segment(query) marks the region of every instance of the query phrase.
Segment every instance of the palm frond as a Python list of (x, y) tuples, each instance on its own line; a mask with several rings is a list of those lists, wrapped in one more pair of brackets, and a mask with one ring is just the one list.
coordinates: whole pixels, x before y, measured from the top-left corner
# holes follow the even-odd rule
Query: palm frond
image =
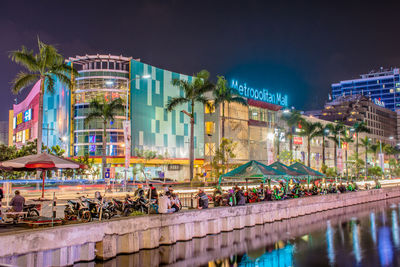
[(197, 96), (195, 100), (197, 102), (199, 102), (203, 104), (203, 105), (207, 105), (209, 103), (209, 99), (204, 96), (200, 95), (201, 96)]
[(54, 88), (55, 82), (54, 77), (51, 75), (47, 74), (46, 76), (45, 74), (45, 87), (48, 92), (52, 93), (54, 92)]
[(16, 77), (13, 81), (12, 84), (12, 91), (14, 94), (18, 94), (18, 92), (34, 83), (39, 79), (39, 75), (37, 74), (27, 73), (22, 72), (18, 73)]
[(32, 72), (36, 72), (40, 71), (40, 68), (32, 50), (28, 50), (26, 47), (22, 46), (20, 50), (11, 51), (9, 55), (12, 61), (21, 65), (25, 67), (28, 71)]
[(95, 119), (103, 119), (103, 114), (100, 112), (91, 111), (85, 118), (84, 121), (85, 125), (86, 125), (91, 121)]
[(65, 75), (66, 74), (56, 72), (56, 73), (51, 72), (61, 83), (62, 84), (68, 88), (68, 89), (72, 88), (72, 85), (71, 76)]
[(169, 112), (170, 112), (176, 108), (178, 106), (182, 104), (186, 103), (190, 101), (190, 99), (183, 97), (174, 97), (169, 100), (166, 107)]

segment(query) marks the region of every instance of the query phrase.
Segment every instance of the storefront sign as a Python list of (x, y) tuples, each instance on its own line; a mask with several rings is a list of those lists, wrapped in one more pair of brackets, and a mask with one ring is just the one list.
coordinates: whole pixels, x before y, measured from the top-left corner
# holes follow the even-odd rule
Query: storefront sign
[(27, 122), (31, 120), (32, 118), (32, 109), (29, 109), (25, 111), (24, 114), (24, 122)]
[(168, 171), (176, 171), (181, 170), (181, 165), (177, 164), (168, 164)]
[(381, 107), (385, 107), (385, 103), (382, 101), (381, 101), (380, 97), (379, 99), (375, 98), (374, 101), (375, 104)]
[(303, 143), (303, 139), (302, 137), (294, 136), (293, 139), (293, 144), (298, 145), (302, 145)]
[(245, 83), (240, 83), (236, 80), (232, 80), (231, 85), (232, 88), (238, 92), (238, 94), (244, 97), (260, 101), (262, 101), (282, 106), (288, 106), (288, 96), (283, 94), (279, 92), (275, 93), (271, 92), (267, 89), (258, 89), (250, 87)]

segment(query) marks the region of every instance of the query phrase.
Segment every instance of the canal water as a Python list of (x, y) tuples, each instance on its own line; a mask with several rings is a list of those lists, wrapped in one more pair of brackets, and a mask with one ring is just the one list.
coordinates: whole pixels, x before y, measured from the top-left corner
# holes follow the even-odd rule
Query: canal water
[(191, 240), (187, 242), (179, 242), (170, 246), (162, 246), (156, 249), (142, 251), (128, 255), (120, 255), (116, 258), (105, 262), (96, 262), (75, 264), (79, 267), (94, 266), (195, 266), (225, 267), (232, 266), (260, 266), (273, 267), (298, 266), (400, 266), (400, 199), (390, 199), (388, 200), (342, 208), (273, 223), (261, 225)]

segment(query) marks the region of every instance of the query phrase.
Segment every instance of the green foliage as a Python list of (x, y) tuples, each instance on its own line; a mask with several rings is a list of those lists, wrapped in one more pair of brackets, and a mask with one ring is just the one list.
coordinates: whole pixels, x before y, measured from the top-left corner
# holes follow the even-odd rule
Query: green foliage
[(293, 158), (293, 154), (292, 151), (285, 150), (280, 152), (279, 157), (280, 161), (281, 161), (286, 164), (290, 164)]
[(236, 103), (240, 104), (244, 106), (248, 106), (248, 105), (247, 101), (243, 98), (239, 96), (236, 95), (232, 88), (229, 87), (227, 82), (224, 76), (217, 76), (218, 80), (215, 89), (213, 90), (214, 102), (214, 106), (217, 106), (223, 103)]
[(327, 168), (325, 174), (327, 177), (335, 177), (337, 176), (337, 172), (335, 168)]
[(71, 66), (65, 63), (64, 59), (54, 46), (43, 43), (38, 39), (38, 53), (34, 54), (33, 50), (29, 50), (22, 45), (21, 49), (10, 52), (10, 58), (16, 63), (24, 67), (27, 71), (18, 73), (12, 83), (12, 92), (17, 93), (42, 78), (48, 92), (54, 92), (55, 78), (56, 78), (64, 85), (71, 89), (72, 83), (71, 76), (79, 76), (78, 72)]
[(80, 163), (85, 165), (88, 167), (85, 169), (69, 169), (63, 170), (63, 172), (67, 177), (71, 177), (74, 175), (72, 174), (79, 175), (95, 175), (93, 176), (99, 175), (99, 170), (94, 168), (94, 158), (90, 159), (88, 154), (85, 154), (87, 155), (71, 159), (73, 160)]
[(321, 167), (321, 172), (325, 174), (326, 174), (328, 167), (326, 164), (322, 164)]
[(383, 175), (383, 173), (381, 167), (377, 166), (372, 166), (374, 167), (370, 167), (368, 170), (369, 175), (376, 177), (379, 177)]
[(307, 138), (307, 164), (310, 168), (311, 148), (310, 142), (316, 137), (321, 135), (322, 133), (320, 129), (324, 128), (323, 127), (320, 122), (313, 123), (315, 122), (308, 121), (304, 119), (301, 119), (300, 122), (301, 126), (301, 130), (299, 134), (301, 136), (303, 136)]
[(214, 177), (219, 177), (220, 175), (225, 173), (229, 166), (229, 160), (232, 159), (236, 158), (235, 150), (236, 150), (238, 143), (226, 138), (222, 138), (221, 142), (218, 148), (216, 149), (215, 154), (211, 163), (211, 165), (214, 171), (215, 172)]

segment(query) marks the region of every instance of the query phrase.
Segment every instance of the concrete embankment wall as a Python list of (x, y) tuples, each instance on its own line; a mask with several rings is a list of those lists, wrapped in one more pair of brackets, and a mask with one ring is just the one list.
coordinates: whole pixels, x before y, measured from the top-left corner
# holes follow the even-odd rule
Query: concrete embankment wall
[(27, 230), (0, 234), (0, 262), (22, 266), (62, 266), (71, 265), (75, 262), (82, 261), (90, 261), (96, 258), (101, 259), (109, 259), (119, 254), (136, 252), (142, 249), (152, 249), (162, 245), (174, 244), (178, 241), (186, 241), (196, 237), (203, 237), (209, 234), (216, 234), (246, 227), (264, 224), (323, 211), (396, 197), (400, 197), (400, 188), (390, 188), (377, 190), (363, 191), (352, 193), (308, 197), (283, 201), (258, 203), (244, 206), (214, 208), (206, 210), (195, 210), (165, 215), (156, 215), (114, 219), (109, 221), (63, 226), (38, 230)]

